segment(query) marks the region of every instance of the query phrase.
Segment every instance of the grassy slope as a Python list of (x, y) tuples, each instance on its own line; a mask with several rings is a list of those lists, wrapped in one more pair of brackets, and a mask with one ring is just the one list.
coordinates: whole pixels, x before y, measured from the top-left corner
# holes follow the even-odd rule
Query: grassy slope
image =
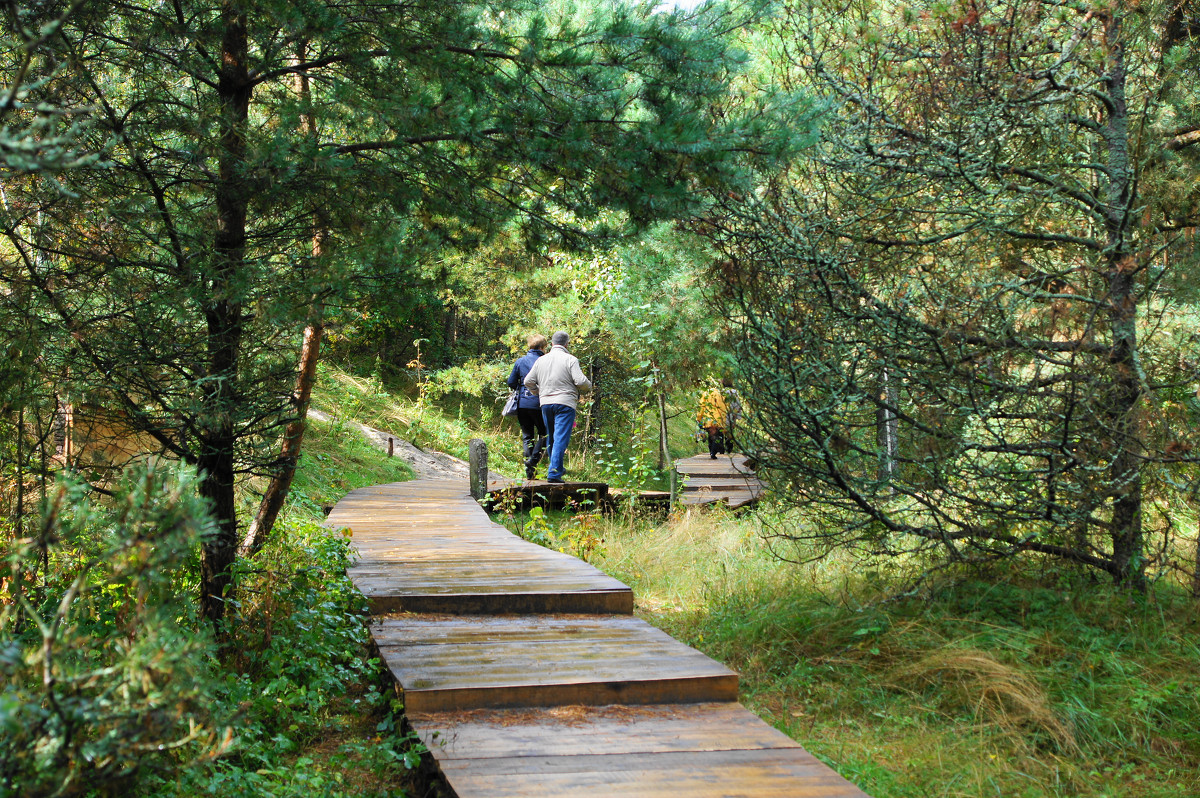
[(716, 512), (637, 529), (615, 524), (602, 531), (607, 552), (598, 564), (634, 587), (640, 615), (741, 672), (743, 700), (749, 707), (832, 764), (876, 798), (948, 796), (1200, 796), (1200, 655), (1193, 602), (1164, 587), (1145, 600), (1130, 599), (1094, 583), (1050, 587), (997, 575), (987, 583), (968, 581), (928, 599), (884, 602), (885, 595), (861, 563), (830, 561), (803, 567), (779, 562), (765, 551), (755, 522)]
[[(882, 565), (829, 559), (806, 567), (782, 563), (767, 552), (759, 519), (715, 511), (656, 521), (563, 514), (536, 529), (547, 543), (581, 553), (634, 588), (640, 615), (741, 672), (743, 700), (752, 709), (832, 764), (876, 798), (947, 796), (1200, 796), (1200, 657), (1194, 604), (1163, 585), (1144, 601), (1113, 594), (1106, 586), (1052, 577), (1034, 581), (999, 573), (987, 581), (965, 582), (924, 600), (886, 601), (888, 581)], [(462, 454), (470, 436), (487, 439), (499, 470), (518, 473), (516, 436), (485, 407), (449, 416), (387, 395), (363, 380), (327, 374), (323, 407), (402, 434), (410, 430), (422, 445)], [(529, 518), (504, 519), (520, 531)]]

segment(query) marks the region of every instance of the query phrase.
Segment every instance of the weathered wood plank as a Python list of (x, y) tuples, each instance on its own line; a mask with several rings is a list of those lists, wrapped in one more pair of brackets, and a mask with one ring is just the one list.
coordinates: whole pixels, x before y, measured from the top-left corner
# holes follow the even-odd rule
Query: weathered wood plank
[[(736, 704), (737, 676), (730, 670), (631, 615), (633, 596), (626, 586), (578, 560), (525, 542), (490, 521), (461, 485), (437, 480), (372, 487), (351, 494), (330, 512), (329, 525), (349, 528), (360, 559), (348, 572), (378, 613), (395, 608), (408, 612), (375, 618), (371, 628), (381, 655), (402, 690), (411, 724), (427, 745), (452, 790), (461, 798), (633, 796), (866, 798), (863, 794), (792, 741)], [(712, 498), (730, 490), (711, 486), (685, 493), (685, 501)], [(695, 481), (729, 478), (702, 474)]]
[(632, 613), (634, 596), (627, 586), (579, 559), (524, 541), (490, 519), (461, 483), (450, 480), (424, 480), (369, 487), (355, 491), (338, 503), (327, 519), (328, 526), (348, 528), (359, 560), (347, 573), (366, 598), (373, 614), (403, 611), (461, 613)]
[(368, 600), (368, 608), (372, 615), (403, 612), (457, 614), (463, 615), (516, 613), (529, 614), (556, 613), (560, 612), (581, 613), (630, 614), (633, 610), (633, 596), (628, 590), (601, 590), (570, 588), (562, 591), (556, 590), (516, 592), (510, 587), (489, 592), (484, 588), (475, 589), (470, 592), (456, 592), (448, 589), (444, 592), (427, 591), (408, 595), (395, 595), (392, 584), (377, 586), (365, 580), (358, 587)]
[(639, 619), (626, 616), (544, 616), (470, 617), (401, 615), (379, 619), (370, 626), (384, 661), (401, 686), (408, 711), (424, 712), (495, 707), (624, 703), (633, 704), (737, 700), (737, 676), (732, 671)]
[(694, 476), (688, 476), (681, 483), (681, 487), (688, 490), (731, 488), (736, 489), (752, 490), (761, 488), (761, 484), (756, 477)]
[(753, 504), (760, 498), (765, 488), (755, 471), (749, 468), (749, 461), (743, 454), (719, 455), (715, 460), (706, 455), (700, 455), (675, 461), (674, 465), (680, 481), (679, 503), (685, 506), (694, 506), (718, 503), (723, 503), (734, 509)]
[(687, 458), (682, 458), (674, 461), (676, 469), (680, 474), (705, 473), (755, 473), (750, 466), (750, 459), (741, 454), (727, 455), (718, 455), (714, 460), (704, 453)]
[(528, 795), (550, 798), (587, 795), (652, 796), (809, 796), (825, 798), (866, 798), (864, 794), (801, 747), (736, 703), (704, 703), (686, 705), (567, 707), (410, 715), (410, 721), (461, 798)]
[(489, 492), (483, 504), (489, 511), (503, 508), (524, 511), (535, 506), (556, 509), (572, 506), (599, 508), (607, 503), (609, 494), (608, 484), (598, 482), (575, 482), (553, 483), (541, 480), (530, 480), (525, 482), (500, 486)]
[(760, 496), (753, 494), (708, 494), (682, 494), (678, 503), (684, 506), (702, 506), (716, 504), (724, 504), (730, 509), (738, 509), (755, 504)]
[(614, 757), (609, 769), (562, 773), (488, 774), (485, 768), (458, 769), (448, 774), (458, 798), (593, 798), (600, 795), (609, 798), (770, 798), (858, 798), (864, 794), (827, 768), (789, 762), (709, 763), (706, 754), (677, 755), (666, 762), (654, 754)]
[(545, 756), (563, 756), (775, 748), (800, 748), (799, 744), (762, 721), (738, 703), (699, 703), (693, 704), (629, 706), (576, 706), (507, 710), (482, 710), (448, 713), (409, 713), (409, 719), (417, 733), (438, 761)]

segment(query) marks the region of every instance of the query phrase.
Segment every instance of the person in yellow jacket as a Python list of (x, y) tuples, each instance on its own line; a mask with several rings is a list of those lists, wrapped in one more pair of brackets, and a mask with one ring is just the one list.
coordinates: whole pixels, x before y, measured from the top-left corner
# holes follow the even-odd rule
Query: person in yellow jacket
[(724, 378), (721, 385), (713, 387), (701, 396), (697, 418), (698, 424), (706, 432), (710, 458), (715, 460), (717, 455), (731, 451), (733, 443), (733, 426), (740, 414), (741, 406), (736, 390), (732, 386), (732, 379)]

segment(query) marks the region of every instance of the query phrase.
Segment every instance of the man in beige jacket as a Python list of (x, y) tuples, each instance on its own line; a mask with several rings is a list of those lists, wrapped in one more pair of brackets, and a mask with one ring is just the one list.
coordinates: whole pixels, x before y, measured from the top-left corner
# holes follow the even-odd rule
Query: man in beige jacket
[(547, 482), (562, 483), (564, 471), (563, 462), (576, 417), (579, 396), (591, 391), (591, 383), (581, 370), (578, 359), (569, 353), (566, 347), (569, 342), (569, 335), (560, 329), (551, 336), (551, 351), (535, 361), (524, 381), (525, 388), (538, 397), (547, 432), (547, 448), (549, 455)]

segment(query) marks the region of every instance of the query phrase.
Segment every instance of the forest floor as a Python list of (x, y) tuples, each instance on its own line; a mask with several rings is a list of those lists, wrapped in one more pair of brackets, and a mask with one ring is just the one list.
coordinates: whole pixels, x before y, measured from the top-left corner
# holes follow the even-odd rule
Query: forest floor
[[(578, 555), (634, 588), (639, 616), (741, 673), (742, 702), (876, 798), (1186, 798), (1200, 793), (1200, 644), (1194, 600), (1164, 579), (1145, 596), (1131, 596), (1080, 573), (1046, 564), (963, 574), (912, 596), (898, 596), (903, 564), (858, 560), (836, 553), (816, 560), (777, 534), (795, 518), (769, 505), (737, 515), (719, 509), (675, 513), (668, 517), (622, 513), (608, 518), (588, 511), (495, 516), (516, 534)], [(520, 445), (512, 425), (463, 421), (463, 417), (378, 397), (377, 404), (344, 426), (373, 447), (375, 460), (392, 436), (394, 452), (422, 476), (467, 475), (464, 461), (433, 448), (464, 452), (468, 437), (488, 439), (498, 467), (511, 471)], [(342, 474), (329, 466), (310, 474), (311, 485), (343, 494), (361, 483), (338, 484)], [(401, 428), (423, 445), (411, 446), (388, 429)]]

